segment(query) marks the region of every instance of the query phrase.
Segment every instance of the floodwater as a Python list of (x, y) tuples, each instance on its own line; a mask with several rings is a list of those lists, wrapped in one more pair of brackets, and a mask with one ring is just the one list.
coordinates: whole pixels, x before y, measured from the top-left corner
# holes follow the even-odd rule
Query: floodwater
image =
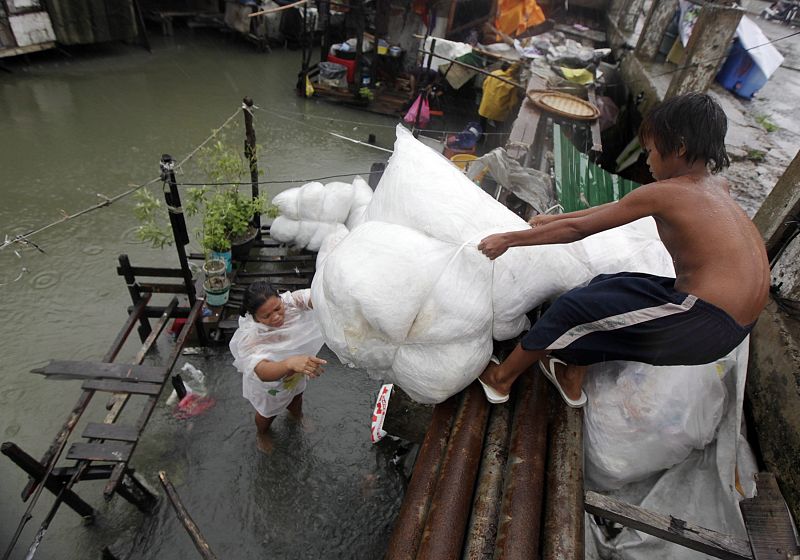
[[(153, 54), (132, 46), (113, 45), (64, 53), (58, 51), (8, 63), (14, 73), (0, 73), (0, 175), (1, 179), (0, 234), (10, 236), (26, 232), (84, 208), (157, 176), (160, 155), (169, 152), (179, 161), (240, 107), (242, 96), (252, 96), (258, 106), (256, 125), (262, 180), (303, 179), (368, 171), (372, 162), (385, 161), (388, 154), (333, 137), (329, 130), (363, 141), (373, 132), (380, 146), (392, 147), (394, 120), (295, 96), (293, 89), (300, 62), (300, 51), (256, 52), (253, 46), (219, 32), (187, 32), (171, 39), (153, 37)], [(379, 384), (360, 371), (342, 367), (330, 352), (323, 350), (330, 364), (322, 377), (310, 383), (305, 396), (305, 417), (301, 424), (281, 415), (273, 424), (274, 450), (269, 456), (256, 450), (252, 408), (241, 396), (241, 381), (224, 346), (200, 356), (181, 356), (203, 370), (216, 406), (191, 420), (176, 419), (162, 398), (134, 455), (132, 465), (159, 494), (158, 471), (166, 470), (198, 526), (219, 558), (380, 558), (402, 497), (404, 477), (397, 465), (398, 449), (390, 441), (374, 446), (369, 442), (369, 420)], [(31, 238), (42, 250), (16, 245), (0, 250), (0, 341), (0, 436), (40, 458), (80, 395), (80, 382), (47, 380), (28, 371), (53, 359), (100, 361), (124, 320), (129, 298), (123, 279), (114, 273), (118, 254), (125, 253), (139, 266), (176, 265), (175, 249), (156, 250), (136, 241), (132, 199), (128, 197), (97, 211), (53, 227)], [(151, 516), (144, 515), (117, 495), (109, 504), (102, 499), (102, 482), (83, 482), (76, 490), (100, 512), (95, 525), (87, 526), (67, 507), (61, 507), (36, 558), (97, 558), (102, 547), (113, 543), (132, 558), (194, 558), (196, 551), (165, 498)], [(27, 479), (5, 456), (0, 458), (0, 546), (4, 550), (26, 508), (18, 496)], [(53, 499), (45, 491), (11, 558), (22, 558)], [(241, 147), (244, 126), (240, 114), (226, 131), (227, 140)], [(98, 394), (83, 420), (102, 421), (105, 398)], [(203, 180), (196, 164), (189, 162), (178, 179), (187, 182)], [(172, 342), (164, 336), (151, 362), (167, 359)], [(139, 348), (135, 333), (117, 361), (129, 360)], [(271, 195), (301, 182), (261, 186)], [(195, 240), (189, 250), (200, 251)]]

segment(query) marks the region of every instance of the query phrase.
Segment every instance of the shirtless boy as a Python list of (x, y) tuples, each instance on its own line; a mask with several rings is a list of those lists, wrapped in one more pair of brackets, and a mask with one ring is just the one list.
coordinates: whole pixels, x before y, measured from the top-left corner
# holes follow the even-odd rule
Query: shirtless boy
[(570, 406), (583, 406), (587, 400), (582, 387), (587, 365), (610, 360), (638, 361), (655, 365), (692, 365), (712, 362), (734, 349), (750, 331), (767, 301), (770, 275), (764, 243), (755, 226), (729, 194), (729, 182), (714, 174), (729, 165), (724, 143), (728, 120), (719, 105), (706, 94), (690, 93), (666, 100), (647, 115), (638, 134), (655, 182), (632, 191), (620, 201), (562, 215), (534, 217), (530, 229), (490, 235), (477, 246), (489, 259), (496, 259), (512, 247), (573, 242), (647, 216), (654, 217), (660, 237), (675, 264), (676, 279), (637, 273), (599, 275), (584, 287), (573, 289), (557, 298), (502, 364), (490, 363), (480, 377), (489, 402), (505, 402), (514, 380), (536, 361)]

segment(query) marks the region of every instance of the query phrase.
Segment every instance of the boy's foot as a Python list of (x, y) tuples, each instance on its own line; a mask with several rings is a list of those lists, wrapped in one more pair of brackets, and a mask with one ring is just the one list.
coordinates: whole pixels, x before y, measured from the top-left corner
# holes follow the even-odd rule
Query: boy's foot
[(488, 401), (493, 404), (500, 404), (509, 400), (509, 389), (504, 387), (497, 383), (496, 376), (499, 369), (499, 360), (494, 356), (492, 356), (489, 363), (483, 373), (479, 376), (478, 380), (483, 390)]
[(582, 379), (577, 381), (569, 375), (569, 369), (566, 363), (550, 356), (547, 356), (539, 361), (539, 367), (548, 380), (554, 385), (561, 395), (567, 405), (574, 408), (584, 407), (588, 399), (582, 389)]

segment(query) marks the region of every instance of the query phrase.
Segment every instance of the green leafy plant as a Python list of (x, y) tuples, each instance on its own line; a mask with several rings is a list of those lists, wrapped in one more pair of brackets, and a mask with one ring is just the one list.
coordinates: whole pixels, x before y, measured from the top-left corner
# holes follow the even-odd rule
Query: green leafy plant
[(756, 116), (756, 121), (769, 133), (779, 130), (779, 127), (775, 124), (765, 115)]
[(254, 198), (240, 193), (237, 186), (211, 188), (205, 187), (189, 190), (189, 202), (186, 208), (187, 215), (192, 216), (202, 211), (202, 229), (197, 233), (202, 245), (207, 253), (212, 251), (223, 252), (230, 249), (232, 241), (246, 236), (250, 227), (254, 215), (263, 213), (267, 203), (264, 195)]
[(763, 162), (766, 158), (766, 152), (762, 150), (754, 149), (750, 149), (747, 153), (747, 159), (755, 163)]
[(363, 87), (359, 89), (358, 94), (362, 99), (367, 99), (365, 100), (372, 101), (374, 98), (374, 94), (372, 90), (369, 90), (371, 89), (367, 87)]
[[(265, 195), (254, 198), (239, 192), (239, 183), (243, 177), (249, 174), (249, 165), (241, 155), (224, 143), (222, 136), (199, 151), (199, 165), (211, 183), (222, 183), (187, 190), (184, 205), (186, 216), (200, 216), (200, 228), (196, 234), (207, 255), (212, 251), (226, 252), (238, 238), (245, 238), (249, 232), (254, 215), (266, 212), (272, 217), (279, 215), (276, 207), (268, 206)], [(136, 195), (136, 204), (134, 212), (141, 224), (137, 232), (139, 239), (149, 242), (154, 248), (162, 248), (173, 243), (171, 228), (165, 219), (164, 204), (149, 191), (141, 190)]]
[(155, 248), (162, 248), (173, 243), (173, 239), (171, 230), (168, 225), (164, 223), (163, 203), (158, 199), (148, 190), (143, 189), (135, 193), (134, 198), (136, 202), (134, 209), (134, 214), (141, 224), (137, 230), (137, 236), (141, 241), (148, 242)]

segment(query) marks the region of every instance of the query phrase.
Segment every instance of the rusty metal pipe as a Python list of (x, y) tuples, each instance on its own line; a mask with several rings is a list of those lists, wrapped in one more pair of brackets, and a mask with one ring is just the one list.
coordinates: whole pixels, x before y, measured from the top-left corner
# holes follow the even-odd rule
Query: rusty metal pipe
[(429, 510), (431, 501), (444, 457), (458, 403), (457, 395), (435, 406), (431, 421), (415, 463), (412, 475), (390, 537), (385, 557), (386, 560), (413, 560), (416, 556), (422, 537), (424, 526)]
[(484, 394), (478, 383), (474, 382), (463, 393), (463, 401), (455, 422), (433, 498), (417, 556), (417, 560), (437, 560), (457, 558), (461, 553), (468, 520), (486, 426), (489, 406)]
[(584, 529), (583, 451), (583, 410), (568, 407), (556, 392), (551, 390), (551, 401), (558, 401), (553, 404), (553, 421), (551, 427), (544, 526), (544, 535), (543, 556), (549, 560), (572, 560), (584, 557), (585, 540)]
[(514, 387), (517, 394), (503, 497), (494, 560), (515, 560), (521, 558), (533, 559), (540, 558), (540, 539), (545, 473), (547, 422), (547, 383), (538, 368), (521, 375)]
[(464, 548), (463, 560), (491, 560), (494, 552), (494, 545), (497, 534), (504, 476), (508, 456), (511, 413), (511, 406), (509, 402), (491, 407), (475, 495)]

